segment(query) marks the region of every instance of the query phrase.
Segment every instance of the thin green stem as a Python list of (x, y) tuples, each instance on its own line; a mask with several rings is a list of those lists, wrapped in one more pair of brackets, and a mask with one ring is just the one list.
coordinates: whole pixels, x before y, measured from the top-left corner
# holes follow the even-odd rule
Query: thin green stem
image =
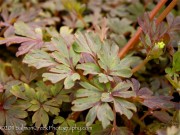
[(87, 27), (87, 25), (81, 14), (77, 15), (77, 16), (80, 20), (86, 29)]
[(141, 68), (145, 66), (145, 64), (150, 60), (147, 56), (141, 63), (132, 69), (132, 73), (134, 73), (141, 69)]
[(146, 117), (150, 114), (151, 114), (151, 110), (148, 110), (140, 119), (142, 122), (145, 118)]
[(146, 127), (147, 126), (143, 123), (145, 122), (142, 122), (135, 114), (132, 118), (132, 120), (136, 123), (140, 125), (141, 129), (145, 129)]

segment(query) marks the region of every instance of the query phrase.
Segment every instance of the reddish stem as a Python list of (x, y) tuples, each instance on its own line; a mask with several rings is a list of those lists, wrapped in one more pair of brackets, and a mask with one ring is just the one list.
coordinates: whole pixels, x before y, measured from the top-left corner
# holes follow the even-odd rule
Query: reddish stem
[(81, 113), (81, 111), (77, 112), (72, 112), (68, 117), (68, 119), (72, 119), (72, 120), (76, 121)]
[(114, 119), (113, 124), (112, 133), (116, 131), (117, 127), (116, 122), (116, 115), (115, 106), (113, 106)]
[(159, 23), (163, 21), (164, 19), (175, 6), (177, 4), (178, 0), (172, 0), (172, 1), (165, 10), (161, 13), (157, 19), (157, 23)]

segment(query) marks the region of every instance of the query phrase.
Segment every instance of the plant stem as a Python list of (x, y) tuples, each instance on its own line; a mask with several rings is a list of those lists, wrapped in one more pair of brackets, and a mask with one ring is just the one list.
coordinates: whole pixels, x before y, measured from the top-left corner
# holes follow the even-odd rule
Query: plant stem
[(132, 73), (134, 73), (141, 69), (149, 60), (150, 60), (147, 56), (141, 63), (132, 69)]
[(77, 120), (81, 113), (81, 111), (77, 112), (72, 112), (68, 117), (68, 119), (71, 119), (75, 121)]
[(114, 119), (113, 124), (112, 132), (115, 132), (117, 127), (116, 122), (116, 115), (115, 106), (113, 106)]
[(148, 116), (151, 112), (151, 110), (148, 110), (140, 119), (141, 121), (145, 119), (144, 118)]
[(161, 13), (157, 19), (157, 24), (163, 21), (163, 20), (175, 6), (176, 5), (178, 0), (172, 0), (172, 1), (165, 10)]
[(82, 16), (83, 15), (78, 14), (80, 15), (77, 15), (80, 20), (84, 26), (86, 29), (87, 27), (87, 25), (85, 21)]
[[(80, 115), (81, 115), (82, 111), (78, 111), (76, 112), (72, 112), (68, 117), (68, 119), (72, 119), (72, 120), (76, 121)], [(89, 83), (95, 87), (98, 87), (95, 85), (89, 80), (84, 76), (81, 70), (77, 70), (76, 72), (80, 75), (80, 78), (81, 80)]]
[[(140, 27), (135, 34), (128, 42), (122, 49), (119, 53), (120, 54), (118, 54), (121, 59), (129, 50), (130, 49), (134, 46), (139, 42), (139, 38), (142, 31), (142, 30)], [(168, 1), (166, 0), (161, 0), (152, 11), (152, 13), (151, 11), (149, 18), (150, 16), (150, 20), (152, 20), (154, 17), (165, 3)], [(158, 22), (161, 22), (162, 21), (161, 18), (160, 19), (159, 17), (160, 21), (156, 21)], [(169, 6), (166, 8), (170, 8)], [(170, 12), (169, 9), (168, 11)], [(172, 10), (172, 7), (171, 8)]]
[(133, 121), (140, 125), (141, 128), (144, 129), (146, 128), (146, 124), (145, 126), (144, 122), (141, 121), (138, 117), (139, 116), (134, 115), (132, 118)]

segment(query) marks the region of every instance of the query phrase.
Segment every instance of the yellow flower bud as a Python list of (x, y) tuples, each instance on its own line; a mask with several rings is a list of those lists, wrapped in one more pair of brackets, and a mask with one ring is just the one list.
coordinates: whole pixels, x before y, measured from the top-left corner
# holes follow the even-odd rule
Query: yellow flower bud
[(164, 48), (165, 44), (163, 41), (162, 41), (160, 42), (155, 43), (155, 46), (159, 46), (157, 47), (161, 49)]

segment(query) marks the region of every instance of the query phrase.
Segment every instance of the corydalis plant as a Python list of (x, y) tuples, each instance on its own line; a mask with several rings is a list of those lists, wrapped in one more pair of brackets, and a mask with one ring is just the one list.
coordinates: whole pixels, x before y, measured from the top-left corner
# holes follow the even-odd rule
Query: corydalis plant
[(13, 36), (15, 33), (14, 23), (21, 21), (24, 22), (32, 27), (43, 27), (47, 25), (49, 25), (56, 24), (54, 23), (60, 20), (56, 17), (45, 17), (41, 15), (42, 10), (38, 7), (35, 8), (33, 7), (29, 9), (25, 10), (25, 8), (21, 5), (16, 5), (11, 10), (7, 7), (3, 7), (1, 12), (0, 15), (2, 18), (2, 20), (0, 22), (0, 26), (1, 30), (0, 35), (1, 37), (2, 35), (7, 38), (8, 37)]
[(135, 93), (131, 90), (128, 89), (132, 86), (130, 82), (119, 82), (113, 89), (108, 83), (104, 85), (96, 81), (95, 86), (92, 85), (86, 82), (81, 82), (80, 85), (84, 88), (79, 89), (76, 93), (76, 100), (72, 102), (74, 105), (72, 108), (73, 111), (80, 111), (85, 110), (89, 108), (91, 108), (88, 113), (86, 117), (87, 126), (90, 126), (94, 121), (96, 117), (96, 115), (100, 122), (101, 121), (104, 128), (111, 124), (109, 123), (115, 119), (114, 116), (113, 111), (111, 107), (113, 106), (116, 112), (120, 113), (122, 115), (124, 114), (130, 120), (133, 114), (132, 111), (137, 111), (136, 106), (132, 103), (126, 100), (126, 98), (128, 98), (132, 97)]
[(60, 111), (60, 109), (59, 109), (63, 101), (64, 102), (69, 102), (69, 96), (65, 94), (69, 93), (69, 91), (64, 91), (63, 89), (63, 85), (59, 83), (58, 83), (55, 85), (48, 85), (48, 86), (42, 82), (39, 82), (35, 84), (38, 86), (34, 88), (32, 88), (28, 85), (24, 83), (18, 85), (14, 85), (11, 90), (11, 93), (17, 97), (18, 99), (18, 103), (22, 105), (24, 104), (23, 109), (27, 111), (28, 112), (34, 112), (32, 116), (32, 123), (36, 123), (35, 124), (36, 127), (40, 127), (42, 124), (44, 128), (45, 127), (48, 125), (49, 121), (49, 114), (54, 115), (58, 115)]
[[(107, 134), (120, 135), (141, 134), (155, 134), (161, 127), (173, 126), (177, 121), (179, 104), (170, 101), (175, 101), (179, 99), (171, 96), (177, 93), (175, 89), (179, 90), (179, 50), (174, 55), (179, 39), (179, 34), (174, 32), (179, 32), (179, 17), (175, 18), (171, 15), (167, 16), (166, 22), (159, 24), (170, 10), (175, 6), (178, 0), (173, 0), (158, 17), (157, 21), (153, 20), (157, 13), (166, 2), (166, 0), (159, 1), (155, 0), (150, 2), (146, 0), (127, 1), (113, 0), (53, 0), (39, 1), (35, 0), (31, 1), (17, 1), (10, 0), (3, 1), (0, 24), (0, 43), (8, 46), (0, 46), (0, 114), (2, 118), (0, 121), (0, 127), (5, 126), (34, 126), (46, 129), (49, 125), (53, 124), (61, 130), (56, 129), (36, 131), (23, 131), (9, 130), (4, 134), (58, 134), (67, 134), (78, 135), (82, 134), (101, 135)], [(150, 10), (154, 8), (150, 14), (145, 16), (139, 23), (143, 31), (140, 28), (134, 36), (134, 34), (137, 24), (136, 18), (146, 10)], [(139, 36), (142, 31), (141, 42), (143, 50), (136, 48), (132, 49), (133, 53), (126, 55), (128, 50), (138, 42)], [(143, 64), (139, 64), (139, 57), (133, 57), (133, 55), (140, 56), (143, 54), (147, 56)], [(146, 72), (140, 72), (133, 74), (149, 61)], [(25, 64), (21, 65), (22, 59), (14, 57), (14, 54), (19, 47), (16, 56), (21, 56)], [(178, 4), (173, 12), (177, 15), (180, 8)], [(81, 131), (86, 126), (91, 126), (92, 130)], [(166, 79), (164, 76), (164, 70), (168, 64), (170, 68), (166, 70)], [(104, 22), (101, 27), (95, 26), (101, 23), (101, 19)], [(93, 31), (94, 28), (94, 32), (78, 32), (81, 30)], [(57, 18), (61, 19), (61, 23), (55, 23)], [(160, 74), (151, 69), (160, 69)], [(156, 59), (161, 65), (153, 64)], [(120, 47), (125, 46), (121, 49), (113, 42), (114, 40)], [(26, 65), (34, 67), (28, 69)], [(108, 18), (106, 23), (104, 17)], [(74, 127), (79, 130), (74, 131)], [(118, 52), (121, 59), (118, 58)], [(131, 79), (132, 76), (137, 79)], [(63, 131), (68, 128), (67, 132)]]
[[(63, 81), (65, 89), (73, 88), (78, 91), (75, 94), (75, 100), (72, 102), (74, 106), (72, 108), (73, 111), (82, 111), (88, 109), (90, 109), (86, 117), (87, 126), (91, 125), (97, 117), (99, 121), (101, 121), (104, 129), (115, 119), (114, 113), (118, 112), (122, 115), (125, 115), (128, 119), (132, 119), (133, 113), (137, 111), (136, 106), (132, 102), (136, 101), (145, 105), (152, 109), (173, 107), (173, 104), (168, 100), (172, 99), (168, 97), (155, 97), (151, 91), (145, 88), (146, 89), (139, 90), (139, 84), (135, 81), (132, 82), (128, 81), (122, 81), (121, 78), (130, 78), (132, 75), (131, 69), (132, 63), (138, 59), (138, 57), (128, 56), (120, 60), (118, 56), (119, 47), (107, 40), (101, 41), (100, 37), (93, 32), (89, 33), (76, 32), (73, 42), (68, 42), (61, 36), (52, 39), (52, 43), (53, 45), (51, 51), (46, 52), (43, 50), (35, 50), (31, 53), (27, 54), (24, 59), (23, 62), (28, 64), (29, 66), (33, 66), (39, 69), (45, 67), (50, 71), (43, 74), (44, 80), (49, 80), (53, 83), (58, 83), (56, 82)], [(88, 76), (92, 76), (89, 80)]]
[[(62, 37), (52, 39), (53, 48), (55, 49), (54, 51), (49, 53), (42, 50), (36, 50), (31, 53), (26, 55), (23, 62), (28, 64), (37, 68), (48, 67), (50, 73), (44, 73), (43, 76), (45, 80), (49, 80), (54, 83), (59, 81), (64, 80), (64, 84), (66, 89), (73, 87), (76, 80), (79, 80), (83, 78), (79, 70), (83, 71), (83, 75), (91, 74), (97, 76), (98, 76), (100, 82), (106, 83), (110, 81), (113, 81), (113, 77), (130, 77), (132, 74), (130, 68), (131, 63), (133, 59), (137, 58), (131, 57), (132, 58), (129, 62), (130, 57), (120, 60), (117, 55), (119, 49), (116, 45), (106, 42), (102, 42), (99, 37), (95, 34), (91, 33), (87, 33), (83, 34), (79, 32), (75, 36), (75, 41), (73, 45), (68, 42)], [(107, 52), (111, 49), (110, 53)]]

